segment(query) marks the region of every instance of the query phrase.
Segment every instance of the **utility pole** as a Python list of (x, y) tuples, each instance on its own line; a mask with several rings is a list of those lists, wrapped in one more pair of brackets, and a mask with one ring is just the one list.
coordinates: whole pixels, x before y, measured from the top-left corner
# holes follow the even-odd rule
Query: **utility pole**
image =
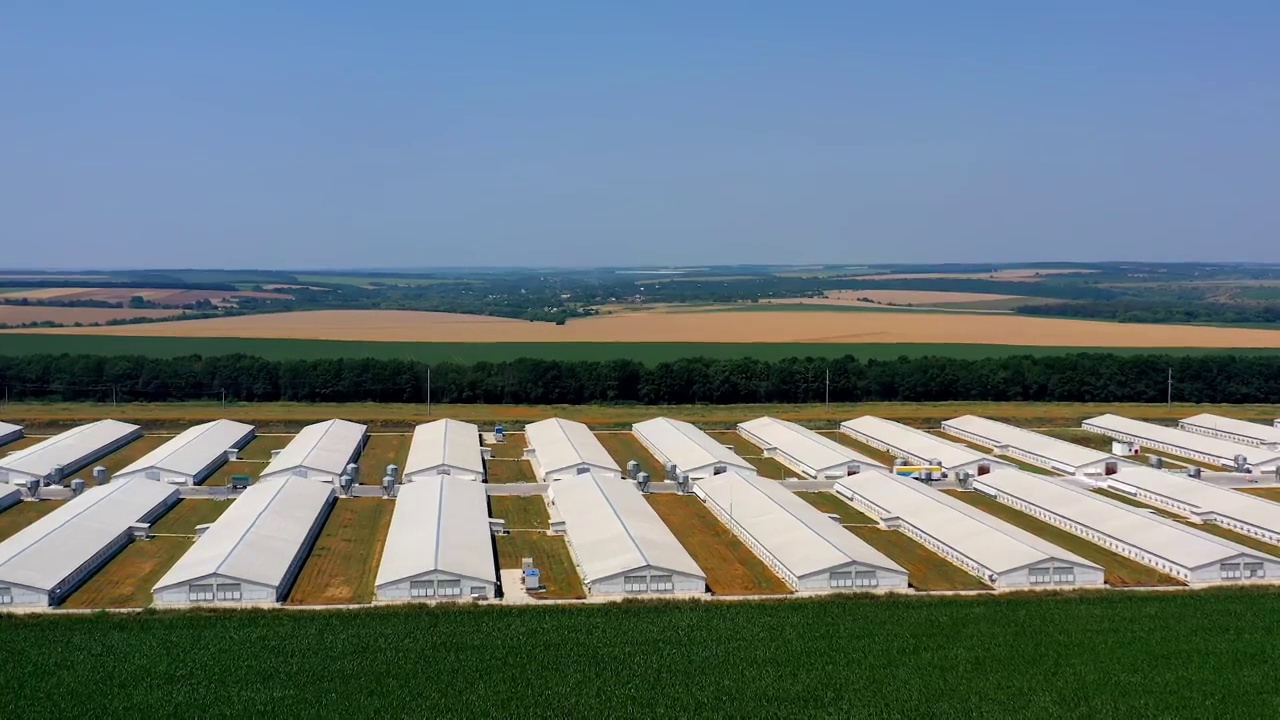
[(113, 409), (117, 404), (117, 388), (114, 384), (112, 387), (112, 401)]
[(225, 388), (221, 388), (221, 405), (224, 410), (226, 406)]
[(825, 400), (826, 412), (830, 413), (830, 394), (829, 390), (830, 376), (829, 366), (826, 370), (825, 391)]
[(1172, 402), (1172, 389), (1173, 385), (1172, 372), (1171, 366), (1168, 370), (1167, 393), (1167, 405), (1171, 406)]

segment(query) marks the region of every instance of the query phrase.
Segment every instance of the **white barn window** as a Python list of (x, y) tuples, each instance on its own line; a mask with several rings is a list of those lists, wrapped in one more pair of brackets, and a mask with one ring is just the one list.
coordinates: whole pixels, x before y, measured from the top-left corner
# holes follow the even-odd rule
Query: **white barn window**
[(439, 595), (447, 597), (452, 596), (460, 596), (462, 592), (460, 580), (442, 580), (438, 582), (438, 589)]
[(829, 579), (829, 585), (833, 588), (844, 588), (853, 587), (854, 581), (852, 572), (831, 572)]
[(241, 584), (235, 583), (233, 584), (218, 584), (216, 594), (217, 600), (224, 601), (238, 601), (242, 599), (242, 593)]
[(1242, 577), (1241, 566), (1239, 563), (1224, 563), (1220, 565), (1220, 577), (1223, 579), (1239, 579)]
[(662, 575), (653, 575), (650, 579), (650, 589), (654, 591), (673, 591), (675, 587), (672, 574), (664, 574)]
[(1055, 583), (1060, 584), (1075, 584), (1074, 568), (1068, 567), (1056, 567), (1053, 571), (1053, 578)]
[(1029, 583), (1033, 585), (1048, 584), (1051, 582), (1051, 568), (1031, 568), (1029, 571)]
[(624, 576), (624, 592), (648, 592), (648, 578), (645, 576)]
[(435, 595), (435, 589), (432, 581), (410, 581), (410, 597), (431, 597)]
[(1264, 563), (1260, 562), (1247, 562), (1243, 564), (1244, 572), (1244, 577), (1249, 578), (1265, 578), (1265, 570)]
[(194, 584), (189, 586), (189, 601), (193, 602), (210, 601), (214, 600), (214, 586), (211, 584)]
[(862, 587), (867, 588), (874, 587), (878, 587), (878, 578), (875, 571), (856, 571), (854, 577), (854, 583), (855, 587)]
[(13, 604), (14, 600), (11, 587), (0, 587), (0, 605)]

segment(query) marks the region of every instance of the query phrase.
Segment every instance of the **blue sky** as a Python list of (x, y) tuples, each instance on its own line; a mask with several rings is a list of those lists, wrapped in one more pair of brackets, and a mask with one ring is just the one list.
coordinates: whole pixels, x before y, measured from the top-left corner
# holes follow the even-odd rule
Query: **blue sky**
[(929, 262), (1125, 259), (1275, 261), (1280, 210), (1280, 4), (1256, 2), (701, 3), (139, 2), (92, 3), (10, 0), (0, 10), (0, 265), (11, 267), (393, 267), (397, 266)]

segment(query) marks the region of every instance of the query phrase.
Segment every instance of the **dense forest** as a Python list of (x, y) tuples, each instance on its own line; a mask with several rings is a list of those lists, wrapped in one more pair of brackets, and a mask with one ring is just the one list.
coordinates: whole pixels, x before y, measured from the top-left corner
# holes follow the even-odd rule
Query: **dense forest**
[(225, 399), (238, 401), (421, 402), (513, 404), (571, 404), (616, 403), (666, 404), (813, 403), (825, 401), (828, 372), (832, 402), (885, 401), (999, 401), (1164, 402), (1168, 370), (1173, 369), (1175, 401), (1205, 403), (1280, 403), (1280, 356), (1197, 356), (1074, 354), (1048, 357), (1023, 356), (969, 360), (941, 357), (901, 358), (896, 360), (801, 358), (777, 360), (691, 358), (648, 366), (629, 359), (599, 362), (522, 359), (493, 363), (427, 365), (407, 360), (357, 359), (271, 360), (245, 355), (166, 358), (135, 356), (48, 355), (0, 357), (0, 383), (11, 400), (168, 401)]
[(1280, 304), (1261, 304), (1130, 299), (1020, 306), (1015, 311), (1022, 314), (1106, 320), (1133, 323), (1250, 324), (1280, 324)]

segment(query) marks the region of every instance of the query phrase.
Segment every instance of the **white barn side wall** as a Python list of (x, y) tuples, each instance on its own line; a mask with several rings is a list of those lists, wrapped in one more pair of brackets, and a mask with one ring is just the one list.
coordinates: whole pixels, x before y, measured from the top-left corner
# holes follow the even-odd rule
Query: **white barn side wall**
[[(1006, 493), (996, 488), (983, 485), (978, 480), (974, 489), (1007, 505), (1080, 536), (1103, 547), (1136, 561), (1155, 568), (1193, 585), (1220, 584), (1225, 580), (1217, 573), (1218, 563), (1204, 569), (1185, 567), (1093, 528)], [(1268, 578), (1277, 578), (1275, 564), (1264, 559)]]
[[(381, 601), (404, 601), (469, 600), (477, 589), (481, 590), (479, 594), (492, 598), (496, 596), (496, 584), (490, 581), (439, 571), (415, 575), (376, 589), (376, 598)], [(411, 582), (429, 581), (460, 581), (462, 594), (456, 597), (442, 596), (435, 592), (438, 586), (433, 587), (432, 595), (425, 597), (412, 597), (410, 590)]]

